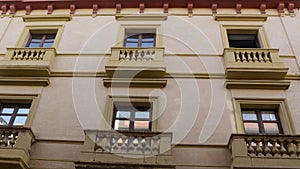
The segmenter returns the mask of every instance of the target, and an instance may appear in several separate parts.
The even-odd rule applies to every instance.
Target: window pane
[[[243,48],[259,48],[260,46],[257,39],[257,35],[255,34],[230,34],[228,35],[229,45],[230,47]]]
[[[115,120],[115,122],[114,129],[119,130],[125,130],[123,129],[127,130],[129,129],[129,127],[130,121],[128,120]]]
[[[243,120],[257,120],[257,116],[255,112],[256,111],[242,111],[242,116]]]
[[[14,108],[3,108],[2,111],[3,114],[12,114],[14,110]]]
[[[136,43],[126,42],[125,47],[138,47],[138,43]]]
[[[27,118],[26,116],[16,116],[16,117],[14,121],[13,125],[24,125]]]
[[[49,40],[54,41],[54,40],[56,36],[55,34],[47,34],[46,37],[46,41]]]
[[[117,111],[117,116],[115,117],[120,118],[125,118],[129,119],[130,117],[130,111]]]
[[[244,124],[245,132],[248,133],[259,133],[259,128],[258,123],[253,123],[245,122]]]
[[[262,115],[262,120],[267,121],[276,121],[276,117],[274,111],[261,111]]]
[[[135,112],[135,118],[139,118],[148,119],[150,118],[150,113],[145,111],[146,112]]]
[[[277,123],[263,123],[264,127],[265,133],[279,133],[279,129]]]
[[[53,43],[53,42],[46,43],[46,41],[43,45],[43,47],[52,47]]]
[[[154,47],[154,43],[153,42],[149,43],[147,43],[143,42],[141,47]]]
[[[27,46],[33,48],[40,47],[40,43],[32,43],[32,42]]]
[[[135,121],[134,124],[134,129],[137,130],[148,130],[149,128],[149,121]]]
[[[10,120],[11,116],[0,116],[0,125],[8,125]]]
[[[18,114],[28,114],[29,113],[29,109],[27,108],[19,108],[18,111],[17,115]]]

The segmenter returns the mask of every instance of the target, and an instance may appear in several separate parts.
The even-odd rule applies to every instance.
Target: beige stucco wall
[[[105,66],[109,61],[111,49],[117,42],[121,24],[130,24],[134,25],[144,23],[140,21],[117,21],[114,16],[73,16],[71,21],[60,23],[64,25],[64,30],[58,46],[49,86],[41,87],[17,86],[0,86],[0,94],[36,94],[40,95],[38,108],[33,121],[32,128],[37,140],[33,145],[31,153],[32,160],[30,164],[33,168],[74,168],[74,161],[78,160],[79,152],[82,147],[84,136],[83,129],[108,129],[111,122],[104,118],[107,114],[106,110],[108,95],[129,96],[153,96],[158,97],[158,131],[166,131],[173,132],[173,144],[179,144],[173,151],[175,163],[179,165],[178,169],[203,168],[225,169],[230,167],[230,153],[226,145],[231,134],[236,132],[236,126],[233,111],[233,98],[271,98],[286,99],[296,131],[299,135],[300,129],[299,100],[300,84],[299,80],[300,44],[300,18],[299,13],[296,9],[296,17],[287,16],[281,17],[271,15],[266,22],[251,22],[215,21],[213,16],[170,16],[164,21],[144,21],[148,24],[161,24],[162,36],[162,45],[165,49],[165,60],[168,75],[166,88],[107,88],[103,86],[103,79],[105,75]],[[292,77],[291,84],[288,90],[266,90],[226,89],[225,84],[223,50],[223,42],[220,28],[221,24],[263,25],[271,48],[279,48],[279,55],[289,69],[288,76]],[[8,47],[15,47],[25,26],[32,23],[24,23],[20,16],[0,18],[0,56],[4,56]],[[234,13],[234,10],[225,10],[219,9],[220,13]],[[124,13],[138,12],[136,9],[127,9]],[[46,11],[33,11],[33,14],[44,14]],[[65,13],[69,11],[58,10],[54,13]],[[201,13],[207,13],[208,9],[197,11]],[[180,13],[186,13],[185,9],[176,11]],[[258,13],[257,9],[248,13]],[[81,13],[88,13],[82,9]],[[175,10],[170,8],[170,13]],[[271,14],[277,13],[272,10]]]

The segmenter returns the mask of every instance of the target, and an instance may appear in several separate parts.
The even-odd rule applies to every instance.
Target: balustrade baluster
[[[240,62],[241,61],[239,56],[236,51],[235,53],[234,51],[235,60],[236,62]]]
[[[285,143],[284,139],[279,139],[280,145],[280,152],[282,157],[288,157],[286,148],[285,147],[285,146],[284,141]]]
[[[270,63],[271,61],[272,63],[272,58],[270,52],[267,53],[267,57]]]
[[[263,155],[263,150],[261,146],[261,142],[262,144],[261,139],[255,139],[256,146],[256,150],[257,156],[261,157],[265,155]]]
[[[144,154],[151,154],[152,153],[151,150],[151,138],[149,137],[147,137],[144,139],[145,141],[144,145],[145,143],[144,150]]]
[[[300,157],[300,140],[295,140],[296,147],[296,151],[297,157]]]
[[[13,148],[16,142],[16,140],[18,133],[17,131],[12,131],[11,135],[10,136],[12,137],[9,143],[10,147]]]
[[[141,137],[137,137],[137,144],[136,149],[138,154],[142,153],[143,152],[142,141],[143,138]]]
[[[245,53],[239,52],[239,56],[242,63],[243,62],[246,60],[244,54]]]
[[[158,136],[154,136],[156,137],[153,137],[152,142],[153,140],[152,145],[152,151],[154,155],[155,155],[159,154],[160,142],[160,140]]]
[[[151,59],[151,56],[149,50],[147,50],[146,55],[146,60],[144,61],[147,61]]]
[[[246,141],[248,145],[248,152],[249,156],[256,156],[255,149],[253,147],[252,142],[252,138],[248,138],[247,140],[246,138]]]
[[[22,60],[24,53],[25,52],[27,51],[21,50],[19,54],[18,55],[17,60]]]
[[[296,153],[296,148],[295,144],[294,144],[292,139],[287,139],[287,143],[288,153],[290,156],[291,157],[296,157],[297,156]]]
[[[120,50],[119,55],[119,59],[120,61],[124,61],[125,60],[125,56],[123,52],[121,51],[123,50]]]
[[[151,56],[150,60],[154,61],[155,59],[155,50],[153,50]]]
[[[250,62],[250,58],[249,57],[248,52],[244,52],[245,61]]]
[[[113,152],[118,151],[119,148],[118,143],[118,137],[117,136],[113,136],[112,139],[112,150],[111,151]]]
[[[251,52],[250,55],[250,56],[252,60],[252,62],[257,62],[258,60],[256,56],[255,57],[255,53]]]
[[[124,53],[125,59],[125,61],[130,61],[129,51],[125,51]]]
[[[271,149],[269,147],[269,139],[265,139],[263,140],[264,142],[264,148],[265,156],[270,157],[272,156],[271,151]]]
[[[137,49],[135,54],[136,58],[136,61],[141,61],[142,59],[142,58],[139,51]]]
[[[120,139],[122,140],[122,144],[120,146],[120,150],[123,152],[127,152],[127,136],[123,135],[122,135]]]
[[[131,136],[129,136],[128,139],[128,152],[133,152],[135,148],[134,143],[135,138]]]
[[[271,140],[272,146],[272,152],[274,157],[280,157],[280,152],[278,148],[277,147],[277,139],[273,139]]]
[[[9,142],[8,136],[9,138],[10,132],[9,131],[5,131],[4,136],[3,143],[4,147],[7,147]]]

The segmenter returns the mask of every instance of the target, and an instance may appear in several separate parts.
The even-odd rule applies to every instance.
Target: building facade
[[[55,1],[33,0],[0,0],[0,21],[0,128],[1,132],[0,147],[0,168],[7,169],[133,169],[188,169],[271,168],[300,169],[300,115],[299,111],[300,89],[300,18],[299,14],[300,0],[274,0],[265,1],[255,0],[250,1],[216,0],[201,1],[191,0],[154,0],[150,1],[128,0],[59,0]]]

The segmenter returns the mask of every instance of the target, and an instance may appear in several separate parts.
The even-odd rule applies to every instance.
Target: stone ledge
[[[165,87],[167,83],[167,80],[157,79],[129,79],[115,78],[112,78],[108,79],[103,79],[103,83],[105,87],[146,87],[161,88]]]
[[[247,80],[231,79],[227,79],[225,83],[226,88],[231,89],[279,89],[284,90],[289,88],[291,82],[290,81],[282,80]]]

